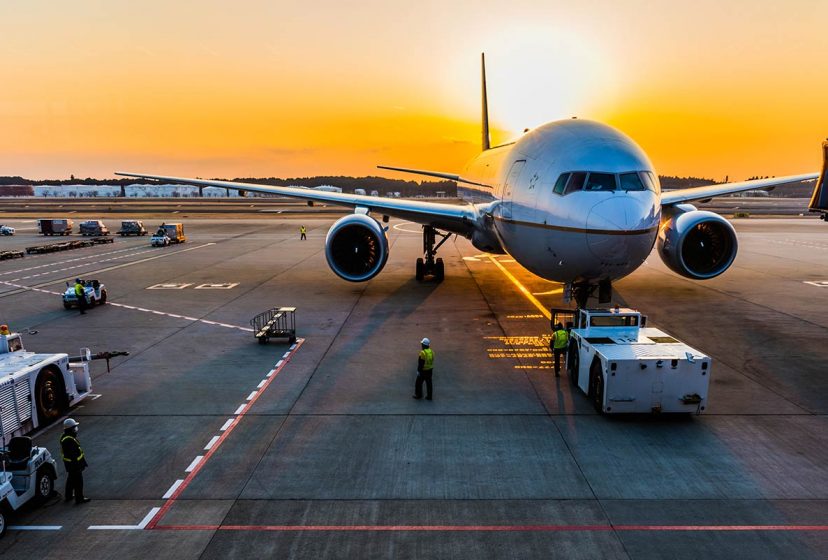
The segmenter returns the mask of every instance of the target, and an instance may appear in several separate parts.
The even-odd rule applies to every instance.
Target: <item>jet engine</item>
[[[351,214],[336,221],[329,231],[326,238],[326,256],[329,266],[339,277],[352,282],[360,282],[369,280],[378,274],[383,268],[388,258],[389,248],[387,236],[385,231],[378,221],[364,214]]]
[[[717,214],[710,212],[697,210],[691,205],[682,205],[671,215],[665,215],[666,221],[662,221],[657,241],[658,251],[664,263],[675,272],[685,277],[700,280],[716,277],[729,268],[735,258],[738,245],[735,230],[729,222]]]

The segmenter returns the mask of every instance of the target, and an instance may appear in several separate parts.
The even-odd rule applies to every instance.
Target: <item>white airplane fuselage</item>
[[[501,248],[523,266],[540,277],[562,283],[616,280],[636,270],[650,254],[656,239],[661,215],[660,192],[657,175],[644,151],[626,135],[607,125],[592,121],[574,119],[549,123],[526,133],[516,142],[484,151],[467,165],[462,177],[492,188],[458,183],[458,196],[479,206],[488,218],[488,227],[499,242]],[[563,174],[575,186],[588,173],[597,180],[586,190],[573,188],[566,192],[566,184],[555,186]]]

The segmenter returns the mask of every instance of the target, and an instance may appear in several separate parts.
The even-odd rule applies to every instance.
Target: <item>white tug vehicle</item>
[[[571,327],[567,359],[567,373],[571,382],[589,397],[599,414],[632,413],[702,413],[706,408],[712,361],[709,357],[657,328],[646,326],[646,317],[636,310],[616,307],[608,309],[553,310],[552,324],[560,323]]]

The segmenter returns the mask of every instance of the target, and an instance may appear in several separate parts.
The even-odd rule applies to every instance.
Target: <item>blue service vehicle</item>
[[[87,307],[92,307],[98,304],[106,304],[107,300],[107,292],[104,284],[96,280],[87,280],[82,282],[85,294]],[[78,306],[78,300],[75,291],[75,285],[67,282],[67,287],[63,295],[63,304],[65,309],[70,309]]]

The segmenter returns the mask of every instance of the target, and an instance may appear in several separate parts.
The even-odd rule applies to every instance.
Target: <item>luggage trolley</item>
[[[281,337],[287,337],[290,344],[296,343],[295,315],[296,307],[274,307],[269,310],[259,314],[252,319],[250,323],[254,330],[254,335],[258,340],[260,344],[265,344],[270,338]]]

